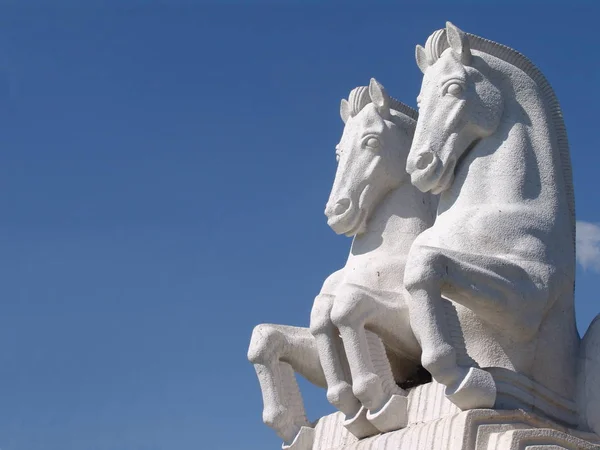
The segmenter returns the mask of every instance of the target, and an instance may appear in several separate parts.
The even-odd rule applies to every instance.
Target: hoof
[[[385,397],[382,387],[382,383],[380,377],[371,373],[354,380],[352,386],[354,395],[367,409],[376,407],[379,408]]]
[[[367,410],[362,405],[360,409],[354,416],[350,418],[346,417],[343,423],[344,427],[352,434],[359,439],[370,436],[380,433],[380,431],[367,420]]]
[[[447,386],[445,392],[448,399],[462,410],[466,410],[482,408],[493,408],[496,398],[496,386],[492,375],[482,369],[471,367],[456,389],[450,390]]]
[[[374,425],[380,432],[388,432],[397,430],[406,427],[408,422],[408,399],[406,396],[398,395],[392,395],[385,405],[378,410],[374,412],[369,411],[366,416],[370,423]]]
[[[287,445],[282,443],[282,450],[312,450],[315,432],[313,428],[302,426],[291,444]]]

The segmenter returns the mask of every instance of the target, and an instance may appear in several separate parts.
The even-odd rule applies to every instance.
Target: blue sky
[[[261,321],[306,326],[312,302],[326,276],[343,265],[351,242],[328,229],[323,212],[335,170],[334,147],[342,132],[338,101],[374,75],[392,95],[414,107],[421,75],[414,61],[414,46],[449,19],[463,29],[519,49],[533,60],[553,84],[563,107],[571,144],[579,220],[585,221],[577,287],[578,322],[582,332],[600,309],[596,287],[600,277],[600,217],[598,206],[600,67],[596,24],[599,6],[538,6],[521,3],[517,14],[493,5],[431,6],[227,6],[151,6],[103,5],[84,7],[0,6],[0,272],[0,450],[167,450],[216,449],[235,450],[279,448],[280,440],[262,423],[260,389],[246,353],[252,328]],[[332,410],[321,391],[302,384],[311,419]]]

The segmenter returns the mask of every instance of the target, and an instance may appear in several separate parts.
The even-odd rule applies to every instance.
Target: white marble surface
[[[418,99],[419,114],[390,97],[378,82],[354,89],[339,109],[346,128],[336,149],[338,168],[325,212],[330,226],[336,233],[354,237],[346,265],[327,279],[313,305],[309,329],[263,324],[254,329],[248,356],[255,366],[263,394],[265,422],[282,437],[288,450],[379,449],[597,449],[600,429],[600,321],[595,321],[583,340],[578,336],[574,318],[575,210],[569,148],[559,103],[545,77],[525,56],[505,46],[465,32],[449,23],[416,49],[416,61],[424,76]],[[327,398],[341,413],[320,419],[315,427],[307,420],[294,372],[327,389]],[[407,391],[398,386],[415,376],[421,364],[435,380]]]
[[[253,332],[248,357],[255,366],[263,395],[263,420],[277,432],[287,444],[293,444],[302,427],[310,427],[294,376],[296,371],[318,386],[327,386],[327,399],[346,415],[345,426],[357,436],[362,437],[404,426],[401,417],[396,417],[398,401],[390,402],[391,397],[407,394],[395,384],[413,376],[419,365],[420,348],[410,327],[402,276],[407,254],[414,239],[433,222],[437,199],[413,187],[406,171],[406,161],[416,123],[416,112],[390,97],[374,78],[369,85],[356,88],[341,102],[340,113],[345,123],[343,135],[335,150],[339,163],[326,210],[329,225],[338,233],[354,237],[345,267],[328,277],[314,302],[309,329],[267,324],[257,326]],[[367,410],[377,413],[377,419],[367,420]],[[304,432],[303,440],[307,440],[308,432]]]
[[[431,34],[424,48],[417,46],[417,62],[424,74],[419,97],[419,119],[407,165],[413,183],[422,190],[440,193],[436,223],[416,239],[411,249],[404,280],[411,297],[411,324],[423,350],[422,362],[436,380],[446,386],[449,397],[462,409],[494,406],[496,395],[494,383],[482,368],[497,367],[522,375],[568,402],[574,399],[576,360],[579,344],[574,315],[575,220],[569,151],[561,113],[555,95],[539,70],[525,57],[506,47],[464,32],[448,22],[446,28]],[[523,401],[535,404],[535,392],[523,390]],[[559,406],[546,412],[557,419],[565,417]]]

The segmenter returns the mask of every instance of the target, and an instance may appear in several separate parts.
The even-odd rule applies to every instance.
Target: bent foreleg
[[[360,402],[352,392],[352,381],[342,341],[338,330],[332,322],[330,317],[335,297],[327,294],[320,294],[315,299],[311,313],[310,329],[318,348],[320,359],[327,385],[327,397],[329,402],[348,417],[354,416],[359,410],[361,406]]]
[[[301,374],[311,382],[321,387],[325,387],[325,378],[320,365],[316,343],[308,328],[303,328],[279,325],[264,324],[256,326],[253,332],[248,354],[248,358],[254,365],[261,387],[264,405],[263,414],[263,421],[277,432],[280,437],[287,443],[291,443],[303,426],[311,427],[306,415],[302,398],[296,380],[295,371]]]
[[[456,302],[472,310],[478,317],[500,329],[509,330],[513,338],[528,340],[536,333],[546,313],[552,305],[554,298],[550,294],[556,290],[557,283],[561,281],[568,282],[567,277],[561,277],[553,266],[536,261],[511,261],[505,258],[455,251],[448,249],[419,246],[414,253],[423,255],[419,258],[412,258],[416,263],[419,259],[427,262],[427,270],[414,277],[415,268],[419,271],[420,263],[412,264],[405,275],[405,282],[411,282],[427,273],[427,278],[439,280],[440,289]],[[572,280],[568,285],[570,290]]]
[[[436,381],[446,386],[446,396],[462,410],[477,408],[488,408],[494,405],[496,394],[495,384],[490,374],[476,367],[464,367],[459,365],[457,353],[451,332],[447,310],[449,302],[442,298],[442,288],[448,287],[449,262],[444,255],[432,251],[428,248],[412,248],[404,277],[404,284],[411,296],[409,306],[411,326],[422,348],[421,362],[424,368],[428,370]]]
[[[394,312],[387,310],[386,306],[376,300],[356,286],[349,285],[341,290],[336,299],[331,316],[332,321],[340,330],[352,376],[353,393],[369,411],[377,411],[389,400],[392,395],[407,395],[404,391],[396,385],[393,376],[383,343],[377,335],[365,329],[365,325],[380,315]]]

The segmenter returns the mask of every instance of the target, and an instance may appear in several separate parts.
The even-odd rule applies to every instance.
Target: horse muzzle
[[[411,177],[411,183],[416,187],[423,192],[428,192],[435,188],[440,178],[442,164],[439,158],[431,151],[426,151],[413,158],[409,158],[407,162],[407,172]]]
[[[336,203],[331,203],[326,206],[325,213],[328,225],[338,234],[345,234],[353,228],[354,228],[356,220],[359,215],[359,211],[356,204],[352,202],[352,200],[348,198],[344,198],[335,202]]]

